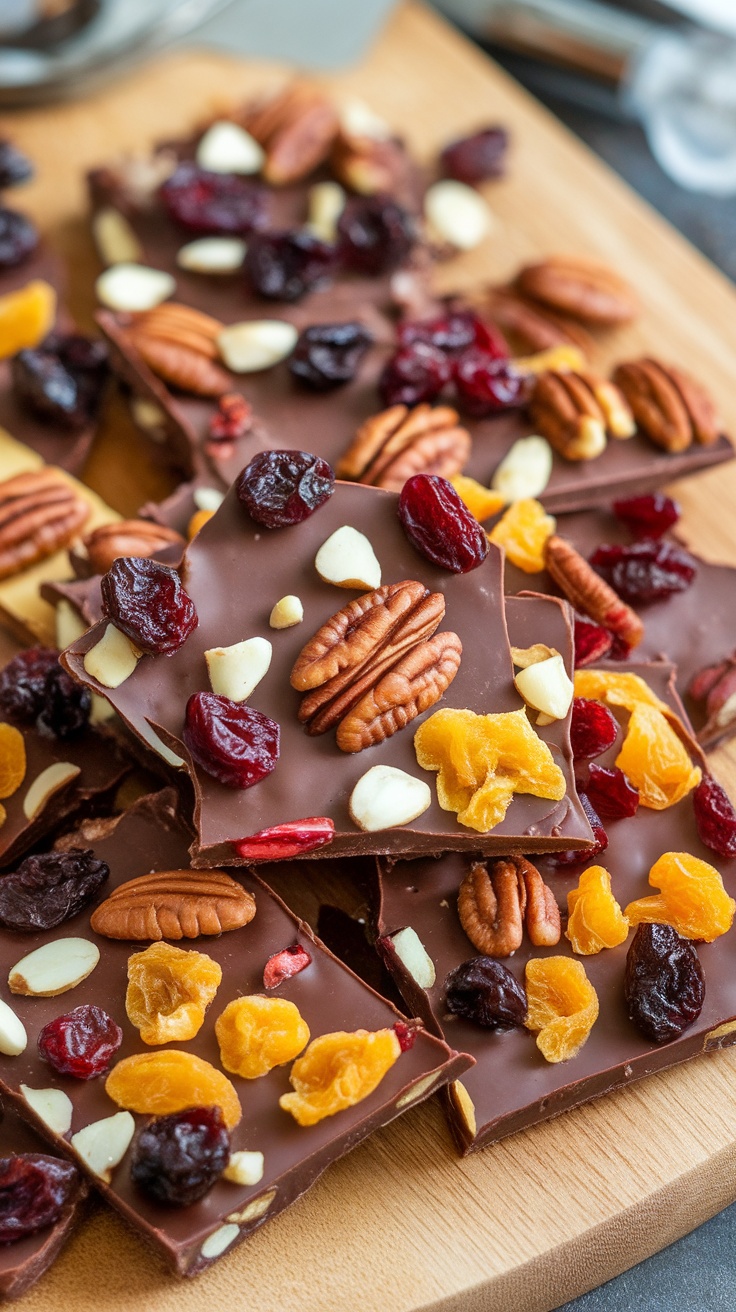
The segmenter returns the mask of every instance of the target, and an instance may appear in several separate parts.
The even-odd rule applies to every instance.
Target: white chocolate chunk
[[[384,765],[377,765],[370,768],[356,783],[349,800],[349,811],[354,823],[367,832],[373,832],[409,823],[425,812],[431,804],[432,794],[427,783],[395,767]]]
[[[28,789],[23,802],[23,811],[26,818],[30,821],[34,820],[42,811],[51,797],[79,775],[81,771],[80,767],[70,762],[55,762],[40,773]]]
[[[210,1234],[202,1245],[200,1252],[205,1259],[213,1259],[219,1256],[232,1244],[239,1234],[239,1226],[231,1223],[221,1226]]]
[[[74,642],[86,632],[88,627],[81,618],[73,606],[66,599],[62,599],[56,604],[55,613],[56,645],[59,650],[63,650]]]
[[[574,693],[574,686],[567,673],[562,656],[557,653],[547,659],[531,664],[517,674],[514,681],[517,689],[529,706],[556,720],[563,719],[568,713]]]
[[[99,210],[92,219],[92,230],[94,239],[100,258],[105,265],[110,266],[122,263],[137,264],[143,256],[143,249],[129,221],[119,210],[111,206]]]
[[[283,629],[291,627],[303,621],[304,615],[303,605],[299,597],[292,594],[288,594],[280,599],[273,607],[269,619],[269,626],[275,629]]]
[[[414,929],[409,926],[390,936],[392,944],[397,956],[417,984],[424,989],[429,989],[434,985],[436,977],[435,965]]]
[[[113,1115],[91,1123],[72,1136],[71,1144],[88,1169],[108,1183],[111,1179],[113,1170],[122,1160],[129,1147],[135,1132],[135,1120],[129,1111],[122,1111]]]
[[[202,168],[212,172],[241,174],[248,175],[258,173],[262,167],[266,157],[261,146],[250,134],[237,124],[227,120],[219,120],[212,124],[200,140],[196,153],[196,162]]]
[[[126,262],[113,265],[99,276],[95,285],[98,301],[109,309],[122,312],[135,312],[151,310],[169,298],[176,289],[175,279],[168,273],[139,264]]]
[[[98,964],[100,957],[99,949],[92,941],[77,937],[67,937],[49,941],[25,956],[11,969],[8,978],[8,985],[12,993],[27,996],[53,997],[70,990],[89,976]]]
[[[24,1026],[20,1019],[8,1004],[0,999],[0,1053],[7,1056],[16,1056],[24,1052],[27,1046],[27,1034]]]
[[[338,528],[322,545],[315,556],[315,567],[319,575],[324,581],[341,587],[373,590],[381,585],[381,568],[368,537],[348,525]]]
[[[272,656],[272,644],[262,637],[254,637],[224,648],[215,648],[204,651],[212,692],[238,702],[246,700],[268,671]]]
[[[237,374],[261,371],[272,367],[290,355],[298,340],[298,331],[295,326],[282,320],[252,320],[227,326],[218,335],[217,344],[220,355],[227,368]]]
[[[431,185],[425,196],[424,209],[431,237],[444,241],[461,250],[471,250],[480,243],[492,227],[492,214],[485,200],[475,189],[455,180],[446,179]]]
[[[516,440],[496,469],[491,484],[492,488],[500,493],[508,503],[528,498],[532,499],[540,496],[547,486],[552,472],[553,458],[551,445],[541,436],[534,435]]]
[[[73,1105],[68,1095],[61,1090],[53,1088],[35,1089],[21,1083],[20,1090],[28,1105],[52,1132],[62,1136],[69,1132],[72,1121]]]
[[[310,232],[321,240],[333,245],[337,237],[337,224],[346,204],[347,194],[339,183],[332,181],[325,181],[313,185],[310,189],[308,197],[308,217],[307,226]]]
[[[180,248],[177,254],[177,264],[188,271],[209,274],[227,274],[238,270],[242,265],[246,251],[246,243],[239,238],[225,237],[204,237],[193,241]]]
[[[251,1186],[257,1184],[262,1179],[264,1172],[264,1156],[263,1152],[240,1150],[232,1153],[223,1174],[224,1179],[240,1185]]]
[[[85,672],[103,686],[114,689],[120,686],[136,669],[140,654],[127,636],[113,624],[108,624],[103,635],[96,644],[87,651],[83,661]]]

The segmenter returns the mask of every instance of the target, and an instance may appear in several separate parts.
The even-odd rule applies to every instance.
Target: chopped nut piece
[[[554,895],[545,883],[536,867],[523,856],[509,856],[490,863],[474,862],[462,882],[458,896],[458,914],[464,930],[476,950],[485,956],[504,957],[512,955],[522,944],[524,925],[534,946],[552,946],[559,942],[561,931],[560,915]]]
[[[0,1053],[7,1056],[16,1056],[25,1051],[28,1042],[26,1030],[20,1019],[8,1004],[0,999]]]
[[[62,1090],[54,1088],[34,1089],[21,1083],[20,1090],[27,1103],[35,1113],[52,1132],[64,1137],[71,1127],[73,1110],[71,1099]]]
[[[347,196],[344,188],[334,181],[325,181],[315,184],[310,189],[308,199],[308,218],[307,227],[312,234],[328,244],[334,244],[337,238],[337,229],[338,221],[345,207]]]
[[[413,928],[407,926],[382,941],[386,948],[394,952],[410,975],[421,988],[428,989],[433,988],[436,978],[435,964]]]
[[[177,264],[188,271],[209,274],[230,274],[241,267],[246,253],[246,244],[241,239],[229,237],[204,237],[193,241],[180,248],[177,254]]]
[[[262,1179],[264,1172],[264,1153],[256,1151],[241,1150],[232,1153],[228,1165],[223,1173],[223,1178],[232,1183],[245,1186],[252,1186],[256,1184]]]
[[[68,762],[57,762],[47,767],[34,781],[25,796],[23,804],[23,811],[27,820],[32,821],[40,814],[52,796],[81,774],[81,766]]]
[[[198,143],[196,155],[196,161],[200,167],[211,172],[231,173],[247,175],[258,173],[262,167],[265,159],[264,151],[257,141],[239,125],[229,120],[218,120],[209,127]]]
[[[76,937],[68,937],[50,941],[25,956],[11,969],[8,979],[8,985],[12,993],[28,996],[54,997],[72,989],[89,976],[98,964],[100,957],[99,949],[91,941]]]
[[[492,488],[502,495],[504,501],[512,503],[516,501],[539,497],[547,486],[552,472],[553,459],[551,447],[543,436],[532,436],[516,440],[496,469],[492,481]]]
[[[298,331],[294,325],[281,320],[253,320],[226,326],[218,335],[217,344],[222,360],[232,372],[242,374],[271,368],[292,353],[298,338]]]
[[[461,182],[445,179],[430,186],[425,196],[424,209],[431,237],[450,244],[460,250],[470,250],[480,244],[492,227],[493,219],[490,209],[482,196],[477,191]]]
[[[176,288],[175,279],[168,273],[131,262],[115,263],[98,277],[95,288],[98,300],[109,309],[121,312],[137,312],[151,310],[173,295]]]
[[[295,626],[303,621],[304,613],[302,602],[298,597],[292,594],[288,594],[279,600],[272,609],[269,619],[269,626],[276,629],[283,629]]]
[[[88,1168],[109,1184],[114,1169],[122,1160],[129,1147],[135,1132],[135,1121],[128,1111],[124,1111],[91,1123],[72,1136],[71,1145]]]
[[[109,206],[97,211],[92,220],[92,232],[100,258],[105,265],[129,264],[138,265],[144,254],[142,246],[129,221],[118,209]]]
[[[632,648],[643,638],[644,626],[640,618],[592,568],[572,544],[554,533],[545,543],[544,552],[545,565],[552,578],[576,610],[588,615],[592,620],[613,632]]]
[[[431,791],[426,783],[393,766],[377,765],[372,767],[362,776],[353,789],[349,801],[350,815],[355,824],[364,831],[371,832],[408,824],[426,811],[431,804]]]
[[[133,645],[129,638],[113,624],[108,624],[103,635],[96,644],[84,654],[84,668],[87,674],[105,687],[113,689],[118,687],[134,672],[141,654]]]
[[[353,441],[336,466],[337,477],[351,479],[392,491],[400,491],[407,479],[418,473],[436,474],[450,478],[463,468],[470,454],[471,444],[470,434],[458,424],[458,413],[450,407],[421,404],[410,411],[405,405],[396,405],[369,418],[359,428]]]
[[[264,149],[266,157],[262,172],[265,180],[275,186],[289,184],[307,176],[327,157],[338,128],[337,112],[331,102],[320,89],[300,81],[293,81],[278,92],[266,95],[247,108],[242,121],[244,127]]]
[[[213,692],[237,702],[245,701],[264,677],[270,666],[272,654],[272,644],[262,637],[254,637],[225,648],[213,648],[204,653]]]
[[[521,291],[546,305],[595,325],[614,325],[628,322],[637,315],[639,308],[637,297],[629,284],[610,267],[598,261],[579,256],[561,255],[551,257],[523,268],[516,279]]]
[[[346,525],[337,530],[322,544],[315,558],[315,567],[320,577],[326,582],[341,587],[360,589],[377,589],[381,583],[381,566],[367,537],[356,529]]]
[[[529,706],[543,713],[548,722],[564,719],[570,708],[574,692],[572,680],[568,676],[562,656],[558,653],[546,660],[536,662],[521,670],[514,680],[516,688]]]

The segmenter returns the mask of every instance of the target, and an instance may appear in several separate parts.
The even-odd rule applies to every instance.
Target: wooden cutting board
[[[457,1160],[436,1101],[411,1112],[339,1163],[300,1201],[194,1283],[177,1284],[115,1215],[99,1209],[74,1239],[52,1272],[25,1300],[27,1312],[164,1312],[233,1312],[345,1312],[359,1304],[363,1312],[465,1312],[543,1312],[607,1279],[690,1230],[736,1197],[736,1049],[702,1057],[685,1067],[651,1078],[464,1160]],[[453,261],[441,274],[446,288],[509,275],[520,260],[558,251],[586,251],[608,259],[638,287],[646,311],[640,324],[611,338],[610,358],[648,351],[684,364],[711,386],[736,434],[736,397],[732,383],[736,346],[736,295],[726,280],[499,70],[422,7],[401,5],[378,43],[359,66],[329,80],[331,87],[363,97],[427,154],[448,138],[488,122],[503,121],[514,133],[509,177],[487,190],[497,223],[484,248]],[[114,84],[110,90],[70,105],[7,116],[1,127],[36,159],[39,176],[18,201],[34,213],[69,263],[72,308],[88,319],[95,262],[85,227],[83,169],[177,132],[212,107],[251,94],[274,79],[279,69],[231,62],[213,54],[173,54]],[[154,466],[120,407],[115,409],[89,463],[88,481],[124,514],[171,487],[168,474]],[[680,485],[686,533],[708,558],[736,564],[736,464]],[[720,751],[713,764],[736,793],[736,749]]]

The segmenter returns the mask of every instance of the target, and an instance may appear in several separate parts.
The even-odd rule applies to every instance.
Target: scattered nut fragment
[[[66,599],[60,599],[55,608],[55,622],[56,646],[61,651],[68,647],[86,632],[88,627],[71,604]]]
[[[240,1233],[240,1225],[229,1223],[219,1227],[210,1234],[201,1246],[200,1253],[202,1257],[208,1260],[218,1258],[233,1243]]]
[[[166,420],[166,415],[162,408],[147,397],[140,395],[132,395],[130,405],[133,418],[136,424],[156,440],[163,440]]]
[[[552,449],[544,437],[535,435],[516,440],[495,470],[491,483],[492,488],[500,493],[508,503],[540,496],[547,486],[551,475],[553,462]]]
[[[380,941],[390,950],[394,952],[404,967],[419,986],[424,989],[433,988],[436,978],[436,971],[434,963],[413,927],[406,927]]]
[[[176,289],[175,279],[169,273],[132,262],[123,262],[112,265],[99,276],[95,285],[96,294],[99,301],[108,308],[120,312],[139,312],[151,310],[172,296]]]
[[[264,1153],[257,1151],[240,1150],[232,1153],[228,1164],[223,1173],[223,1178],[233,1183],[246,1186],[252,1186],[260,1182],[264,1173]]]
[[[101,260],[107,267],[119,264],[129,264],[138,265],[143,256],[143,249],[128,219],[115,207],[109,206],[97,211],[92,220],[92,233]]]
[[[370,768],[358,781],[354,787],[349,800],[349,810],[351,818],[360,829],[367,832],[374,832],[407,824],[422,815],[431,805],[432,793],[427,783],[397,768],[385,765],[377,765]]]
[[[204,653],[213,693],[224,696],[235,702],[245,701],[264,677],[270,666],[272,655],[272,644],[262,637],[254,637],[224,648],[209,649]]]
[[[625,397],[641,430],[658,446],[669,452],[678,452],[688,449],[694,441],[703,445],[713,445],[722,430],[722,424],[711,398],[702,386],[683,371],[650,358],[620,364],[614,372],[613,380]]]
[[[0,999],[0,1053],[7,1056],[17,1056],[24,1052],[28,1042],[26,1030],[20,1019],[8,1004]]]
[[[99,962],[100,952],[96,945],[90,941],[79,937],[67,937],[50,941],[25,956],[11,969],[8,979],[8,985],[12,993],[27,996],[55,997],[74,988],[91,974]]]
[[[71,1127],[73,1110],[73,1105],[68,1095],[61,1090],[54,1088],[34,1089],[24,1084],[20,1084],[20,1091],[29,1106],[46,1126],[54,1133],[60,1136],[66,1135]]]
[[[169,528],[146,520],[129,519],[100,526],[84,537],[83,542],[93,573],[102,574],[107,572],[115,559],[121,556],[151,557],[170,547],[178,547],[183,551],[185,544],[180,534]]]
[[[381,568],[370,542],[366,536],[350,526],[345,525],[334,532],[320,547],[315,558],[315,567],[322,580],[340,587],[363,589],[377,589],[381,583]]]
[[[350,97],[338,106],[338,114],[342,130],[351,137],[360,138],[371,138],[378,141],[391,139],[393,132],[388,123],[373,111],[367,103],[357,98]]]
[[[471,1137],[475,1137],[477,1130],[477,1124],[475,1106],[464,1084],[459,1080],[454,1080],[449,1087],[449,1093],[456,1110],[464,1123]]]
[[[27,820],[32,821],[40,814],[52,796],[58,792],[69,783],[79,776],[81,769],[78,765],[68,762],[56,762],[43,770],[32,783],[25,796],[23,804],[23,811]]]
[[[228,274],[237,270],[242,266],[246,251],[246,244],[242,239],[230,237],[203,237],[195,240],[181,247],[177,253],[177,264],[186,271],[210,274]]]
[[[337,238],[337,229],[338,221],[345,207],[347,195],[344,189],[339,183],[332,181],[324,181],[313,185],[309,190],[307,227],[312,234],[328,244],[334,244]]]
[[[294,325],[282,320],[253,320],[227,326],[218,335],[217,344],[222,360],[233,373],[249,373],[271,368],[292,353],[298,339],[298,330]]]
[[[533,663],[520,671],[515,678],[515,686],[528,705],[544,714],[548,722],[564,719],[570,708],[574,692],[573,684],[567,673],[562,656],[558,652],[547,659]]]
[[[517,278],[518,286],[523,293],[553,308],[595,325],[609,326],[630,322],[639,312],[638,299],[629,283],[604,263],[578,256],[551,256],[544,260],[522,268]]]
[[[558,654],[556,650],[543,643],[537,643],[525,648],[511,647],[511,653],[514,666],[523,670],[536,663],[544,661]]]
[[[102,1119],[91,1123],[71,1137],[71,1145],[89,1170],[108,1183],[111,1181],[113,1170],[122,1160],[129,1147],[135,1132],[135,1120],[129,1111],[122,1111]]]
[[[299,597],[289,594],[280,599],[272,608],[269,619],[270,627],[280,630],[294,626],[302,622],[304,617],[303,605]]]
[[[265,159],[264,151],[254,137],[237,124],[228,120],[218,120],[209,127],[198,143],[196,154],[196,162],[202,168],[211,172],[230,173],[248,175],[258,173],[262,167]]]
[[[220,489],[204,486],[195,488],[192,495],[194,503],[199,510],[207,510],[213,513],[219,508],[224,499],[224,494]]]
[[[490,230],[493,222],[491,211],[484,199],[477,191],[461,182],[446,179],[429,186],[424,199],[424,210],[431,238],[448,243],[459,250],[469,250],[478,246]]]
[[[83,661],[85,672],[103,686],[112,689],[119,687],[135,670],[141,654],[133,645],[128,637],[112,624],[108,624],[102,636],[95,645],[86,652]]]
[[[561,931],[560,913],[554,895],[532,863],[520,855],[513,855],[488,863],[474,861],[461,883],[458,896],[458,913],[463,929],[478,952],[488,956],[506,957],[511,955],[521,946],[524,926],[534,946],[551,946],[559,942]]]

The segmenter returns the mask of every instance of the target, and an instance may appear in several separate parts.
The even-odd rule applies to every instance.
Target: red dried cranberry
[[[178,1206],[188,1206],[203,1198],[216,1182],[228,1164],[230,1153],[230,1136],[219,1106],[195,1107],[153,1119],[139,1131],[133,1143],[131,1161],[131,1178],[138,1188],[160,1203]]]
[[[122,1044],[123,1032],[119,1025],[101,1008],[91,1004],[82,1004],[69,1013],[60,1016],[45,1025],[39,1033],[37,1042],[40,1056],[58,1073],[87,1081],[102,1074],[108,1069],[112,1058]]]
[[[335,249],[305,231],[258,233],[249,239],[243,267],[251,288],[263,298],[288,302],[295,302],[308,292],[325,284],[335,269]]]
[[[573,866],[592,861],[608,847],[608,836],[595,809],[584,791],[579,791],[578,795],[583,810],[590,824],[595,842],[595,846],[584,850],[572,850],[553,854],[549,859],[553,865],[565,867]]]
[[[610,710],[601,702],[580,697],[573,698],[570,734],[574,760],[590,759],[599,756],[614,744],[618,735],[618,724]]]
[[[47,672],[43,693],[43,705],[35,723],[40,732],[62,739],[72,738],[85,730],[88,725],[92,702],[89,690],[77,683],[57,664]]]
[[[610,631],[587,618],[576,613],[574,620],[575,668],[580,668],[594,663],[607,656],[611,649],[613,637]]]
[[[274,769],[279,757],[280,741],[279,725],[261,712],[220,695],[199,691],[190,697],[187,704],[183,739],[193,758],[207,773],[228,787],[244,789],[256,784]]]
[[[235,443],[242,438],[250,431],[253,421],[252,407],[244,397],[237,393],[225,393],[218,398],[217,408],[210,418],[208,430],[207,447],[208,454],[223,459],[228,458],[232,453]]]
[[[487,536],[476,519],[472,515],[448,480],[438,475],[417,474],[407,480],[399,496],[398,515],[408,539],[417,550],[433,563],[456,573],[465,573],[478,567],[486,558],[489,548]]]
[[[91,422],[98,412],[108,373],[108,354],[104,343],[76,334],[66,336],[51,335],[38,347],[19,352],[11,361],[11,380],[15,395],[20,404],[39,418],[76,432]]]
[[[406,210],[389,197],[380,195],[349,199],[338,221],[338,243],[343,260],[349,268],[369,276],[376,276],[393,271],[406,261],[416,240],[416,229],[413,219]]]
[[[313,390],[325,391],[347,383],[353,379],[366,352],[374,340],[369,330],[359,322],[310,325],[302,331],[289,362],[290,372],[299,382]]]
[[[600,815],[610,819],[621,819],[631,817],[636,813],[639,803],[639,792],[630,782],[624,773],[617,767],[606,768],[591,762],[586,789],[586,793],[593,806]]]
[[[49,671],[58,667],[58,653],[54,650],[38,647],[19,652],[0,672],[0,714],[31,724],[43,709],[46,680]]]
[[[655,493],[614,500],[613,511],[617,518],[623,522],[635,538],[644,539],[657,539],[677,523],[681,515],[680,505],[671,498],[662,493]]]
[[[454,378],[459,403],[469,415],[480,418],[525,404],[529,391],[529,382],[527,376],[515,370],[513,365],[503,359],[499,359],[478,348],[470,348],[459,356],[454,367]]]
[[[410,407],[420,403],[433,401],[451,378],[451,367],[446,356],[437,348],[418,341],[413,346],[401,348],[385,366],[379,379],[378,386],[383,405],[387,407],[402,404]]]
[[[603,545],[592,554],[590,562],[601,576],[611,585],[622,599],[630,603],[639,604],[653,602],[687,590],[694,580],[697,570],[696,561],[682,548],[660,541],[644,541],[629,546]]]
[[[527,1013],[527,998],[523,984],[498,960],[489,956],[478,956],[463,963],[448,974],[445,983],[447,1010],[488,1029],[505,1029],[524,1025]]]
[[[39,237],[36,227],[26,215],[6,208],[0,208],[0,269],[8,269],[19,265],[29,258],[38,245]]]
[[[58,1158],[42,1154],[26,1153],[0,1159],[0,1243],[11,1243],[56,1223],[78,1186],[79,1176],[74,1165]]]
[[[609,653],[607,658],[614,661],[625,661],[630,657],[632,649],[630,645],[618,634],[614,634]]]
[[[0,144],[0,191],[24,183],[32,178],[35,170],[33,165],[29,158],[7,139],[1,139]]]
[[[263,188],[239,175],[206,171],[190,160],[181,163],[160,188],[160,197],[171,219],[188,232],[200,234],[236,234],[249,233],[266,222],[265,194]]]
[[[67,852],[51,852],[28,856],[18,868],[0,879],[0,922],[5,928],[21,932],[33,932],[52,929],[74,916],[95,897],[109,876],[109,866],[90,850],[73,849]]]
[[[273,450],[260,453],[253,458],[243,471],[237,483],[237,496],[253,520],[267,528],[281,528],[298,524],[310,516],[333,495],[335,483],[334,471],[325,460],[308,452],[288,450]]]
[[[698,834],[701,841],[720,856],[726,858],[736,856],[736,813],[724,789],[712,776],[705,775],[693,793],[694,812]]]
[[[671,1041],[695,1021],[701,1012],[705,996],[705,979],[697,952],[692,943],[680,937],[671,925],[658,923],[639,925],[627,953],[624,989],[630,1019],[648,1039],[656,1043]]]
[[[440,155],[440,162],[445,175],[469,186],[504,174],[509,135],[504,127],[496,125],[482,129],[468,136],[454,141],[445,146]]]
[[[398,325],[397,333],[400,346],[407,347],[419,342],[435,347],[447,355],[454,356],[473,346],[478,347],[493,358],[507,358],[509,354],[508,345],[497,327],[483,321],[470,310],[449,310],[443,315],[424,320],[406,320]]]
[[[416,1041],[417,1033],[417,1025],[399,1021],[394,1024],[393,1028],[399,1043],[401,1052],[403,1053],[412,1049]]]
[[[334,822],[329,817],[309,817],[264,829],[234,842],[234,849],[241,858],[262,861],[285,860],[326,845],[333,840],[335,827]]]
[[[118,557],[100,582],[103,613],[125,633],[140,651],[156,655],[169,655],[177,651],[198,625],[198,619],[194,604],[184,588],[176,570],[148,558]]]
[[[267,960],[263,974],[263,984],[266,989],[275,989],[283,982],[299,973],[311,964],[312,958],[309,952],[298,942],[274,954]]]

